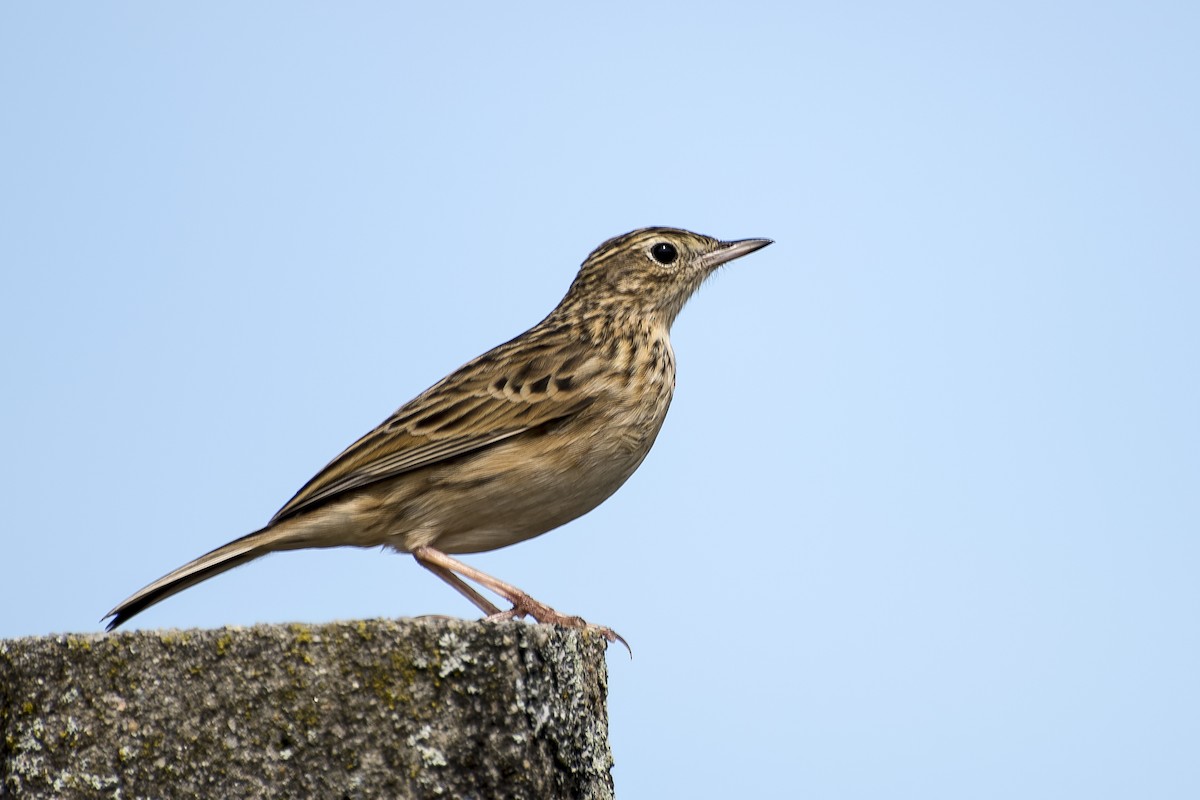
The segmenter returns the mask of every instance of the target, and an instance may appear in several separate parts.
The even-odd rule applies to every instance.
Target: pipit
[[[556,611],[517,589],[450,556],[501,548],[545,533],[589,512],[614,493],[643,462],[663,423],[675,386],[675,361],[668,330],[687,300],[717,267],[772,243],[766,238],[724,242],[680,229],[645,228],[608,240],[589,255],[562,301],[547,317],[526,332],[465,364],[406,404],[330,462],[261,529],[212,550],[141,589],[105,615],[110,631],[151,605],[215,575],[274,551],[341,546],[387,546],[406,554],[458,590],[490,619],[531,617],[538,622],[592,628],[612,641],[621,639],[612,631]],[[513,606],[504,612],[464,581],[464,577],[492,591]]]

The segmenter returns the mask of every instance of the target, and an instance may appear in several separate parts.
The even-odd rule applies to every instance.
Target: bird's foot
[[[519,619],[526,617],[530,617],[540,624],[548,624],[571,628],[586,630],[601,636],[610,642],[623,644],[632,658],[632,651],[626,640],[610,628],[589,623],[581,617],[563,614],[525,594],[521,593],[509,598],[513,605],[511,609],[487,616],[484,621],[499,621]]]

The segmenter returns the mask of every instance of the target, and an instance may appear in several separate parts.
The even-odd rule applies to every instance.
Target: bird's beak
[[[720,242],[717,249],[701,257],[701,261],[706,268],[713,269],[720,265],[754,252],[773,243],[771,239],[745,239],[736,241]]]

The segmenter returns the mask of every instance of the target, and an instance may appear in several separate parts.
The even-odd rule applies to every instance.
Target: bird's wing
[[[515,340],[473,360],[397,410],[392,416],[346,449],[315,476],[271,519],[272,524],[323,502],[330,497],[486,447],[538,427],[576,415],[595,399],[584,389],[593,382],[583,379],[596,363],[581,349],[549,346],[513,348]]]

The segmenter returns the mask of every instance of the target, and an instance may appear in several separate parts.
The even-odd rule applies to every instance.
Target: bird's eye
[[[671,264],[677,259],[678,255],[677,249],[671,244],[666,242],[661,242],[653,245],[650,252],[653,258],[659,263],[665,265]]]

